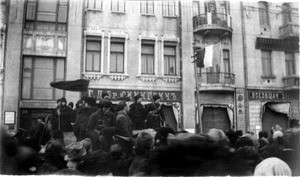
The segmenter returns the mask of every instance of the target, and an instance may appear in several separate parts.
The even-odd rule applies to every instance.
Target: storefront
[[[298,115],[299,113],[299,93],[297,90],[293,91],[293,90],[289,91],[275,90],[249,90],[248,94],[249,98],[249,102],[250,108],[249,106],[250,120],[250,131],[258,133],[259,131],[263,130],[267,131],[270,136],[270,130],[273,125],[277,124],[282,127],[283,131],[287,130],[289,123],[289,119]]]

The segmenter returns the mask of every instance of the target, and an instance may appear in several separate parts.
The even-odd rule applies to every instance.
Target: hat
[[[102,98],[106,97],[104,96],[108,96],[110,95],[106,92],[102,92]]]
[[[60,97],[58,100],[57,98],[57,103],[61,102],[61,101]]]
[[[273,134],[273,140],[275,140],[279,137],[282,137],[283,135],[284,134],[280,131],[275,131]]]
[[[69,160],[76,161],[81,161],[86,154],[86,150],[82,142],[75,142],[77,143],[73,143],[69,145],[67,149],[67,153]]]
[[[94,98],[90,97],[86,97],[85,100],[86,104],[87,103],[91,106],[95,106],[96,104],[96,100]]]
[[[74,103],[72,102],[71,101],[68,105],[72,107],[74,106]]]
[[[67,102],[66,98],[63,97],[59,100],[62,102]]]
[[[136,101],[140,98],[142,98],[140,94],[139,94],[135,96],[134,99]]]
[[[272,130],[273,132],[278,131],[282,131],[282,127],[276,124],[277,125],[273,125],[272,128]]]
[[[159,95],[154,95],[153,98],[154,102],[155,101],[161,98]]]

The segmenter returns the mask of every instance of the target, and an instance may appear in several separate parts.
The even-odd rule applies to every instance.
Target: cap
[[[134,99],[136,101],[140,98],[142,98],[140,94],[139,94],[135,96]]]
[[[67,102],[65,97],[63,97],[59,100],[61,100],[61,102]]]
[[[153,98],[154,102],[155,101],[161,98],[159,95],[154,95]]]

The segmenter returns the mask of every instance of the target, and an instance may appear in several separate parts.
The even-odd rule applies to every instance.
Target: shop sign
[[[299,49],[299,45],[297,40],[291,40],[279,39],[267,38],[263,38],[257,37],[256,41],[256,45],[255,48],[257,49],[266,50],[270,50],[287,51],[298,51]]]
[[[294,100],[298,99],[299,95],[298,93],[294,91],[295,92],[274,91],[276,90],[252,90],[248,91],[249,100]]]
[[[5,111],[4,114],[4,124],[7,125],[14,125],[15,123],[16,116],[16,112],[14,111]]]
[[[101,96],[103,92],[107,92],[109,95],[111,100],[113,101],[117,101],[121,98],[127,96],[125,97],[129,97],[132,100],[134,100],[134,96],[138,95],[139,93],[142,97],[144,102],[145,101],[151,101],[152,95],[156,95],[157,94],[161,97],[161,101],[164,102],[181,102],[181,91],[166,91],[160,90],[162,91],[141,90],[130,90],[112,89],[89,89],[88,91],[88,95],[89,97],[93,97],[97,99],[101,99]]]

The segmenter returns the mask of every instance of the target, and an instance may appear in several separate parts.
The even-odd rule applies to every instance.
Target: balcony
[[[229,91],[233,92],[235,89],[235,75],[231,73],[217,72],[206,72],[208,73],[203,73],[199,74],[199,90],[202,91]]]
[[[299,90],[299,76],[289,76],[285,77],[282,79],[284,84],[284,89],[287,90]]]
[[[202,14],[193,17],[193,28],[195,33],[198,33],[205,36],[206,35],[214,35],[231,36],[232,34],[231,16],[226,14],[214,13],[205,13],[207,14]]]
[[[289,23],[285,24],[279,27],[280,38],[283,39],[295,38],[299,38],[299,24],[298,24]]]

